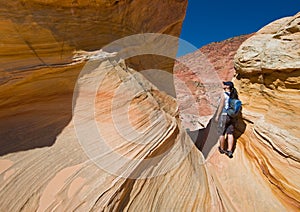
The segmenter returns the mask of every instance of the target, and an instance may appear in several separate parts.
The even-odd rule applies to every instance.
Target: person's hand
[[[216,122],[218,122],[219,118],[217,115],[214,120]]]

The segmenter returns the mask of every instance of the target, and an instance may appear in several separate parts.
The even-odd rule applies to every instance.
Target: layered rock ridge
[[[257,174],[261,179],[267,183],[271,191],[270,195],[274,195],[278,201],[276,204],[280,204],[285,207],[285,210],[297,211],[300,207],[300,197],[299,188],[300,182],[298,177],[300,173],[300,142],[300,129],[299,125],[300,121],[300,62],[300,12],[294,16],[280,19],[268,25],[260,30],[242,44],[238,50],[234,60],[235,68],[238,74],[235,82],[240,93],[240,97],[243,102],[243,116],[247,126],[245,133],[239,138],[237,146],[241,146],[241,152],[249,161]]]
[[[177,104],[173,98],[160,91],[127,65],[124,61],[105,57],[91,70],[78,78],[80,72],[91,64],[74,56],[97,49],[110,42],[124,36],[142,32],[155,32],[178,35],[184,15],[187,1],[163,1],[158,4],[162,7],[157,7],[157,1],[146,1],[95,1],[87,3],[82,1],[4,1],[0,15],[3,35],[1,39],[1,90],[0,121],[1,127],[0,190],[0,209],[7,211],[74,211],[157,210],[164,211],[214,209],[220,208],[216,191],[207,173],[201,153],[196,149],[179,122]],[[99,142],[93,140],[92,126],[96,126],[102,142],[99,148]],[[93,90],[89,90],[89,85],[97,88],[93,103],[89,101]],[[96,80],[99,73],[102,80],[100,86]],[[156,63],[145,57],[145,64]],[[89,113],[89,108],[94,108],[93,114]],[[72,102],[75,108],[72,116]],[[188,176],[187,180],[182,180],[183,176]],[[176,55],[172,48],[171,54]],[[73,93],[75,87],[79,89]]]
[[[168,1],[160,2],[158,7],[156,1],[124,1],[92,1],[88,2],[82,1],[48,1],[39,0],[35,1],[4,1],[0,9],[0,42],[1,46],[0,55],[0,109],[1,145],[0,156],[12,152],[30,149],[37,147],[50,146],[55,142],[56,137],[71,119],[73,90],[78,76],[85,64],[85,60],[77,60],[74,56],[81,51],[91,51],[99,49],[116,40],[132,34],[149,32],[162,33],[174,36],[179,35],[187,3],[186,1]],[[146,56],[133,59],[131,63],[137,67],[142,68],[144,63],[148,65],[152,63],[158,67],[155,59]],[[172,61],[162,65],[167,71],[172,72]],[[169,54],[176,55],[176,51],[172,49]]]
[[[87,64],[87,70],[79,79],[75,89],[77,97],[75,102],[73,119],[61,132],[52,146],[9,154],[1,157],[1,208],[10,211],[32,210],[43,211],[145,211],[157,210],[161,211],[202,210],[220,209],[216,191],[206,170],[203,157],[193,144],[180,123],[177,104],[173,98],[159,91],[140,74],[126,66],[124,61],[111,58],[103,58],[98,64],[96,68],[89,69],[93,65]],[[184,176],[188,176],[185,180],[181,180]]]
[[[246,35],[244,40],[238,44],[229,43],[229,47],[224,46],[223,50],[232,49],[231,57],[234,63],[227,63],[222,67],[218,61],[226,59],[217,55],[213,56],[215,52],[211,51],[205,61],[209,60],[215,71],[221,70],[219,78],[223,80],[229,80],[234,76],[234,82],[243,102],[242,116],[239,121],[235,135],[237,141],[232,159],[219,153],[217,147],[216,137],[210,137],[209,134],[216,133],[214,121],[206,129],[208,133],[199,132],[208,138],[199,147],[207,157],[206,164],[209,175],[217,189],[222,205],[222,210],[227,211],[299,211],[299,205],[299,148],[299,116],[299,58],[299,13],[292,17],[287,17],[271,23],[254,34]],[[194,86],[193,91],[197,90],[195,81],[199,79],[193,72],[192,75],[184,73],[188,70],[178,66],[181,69],[175,69],[180,78]],[[190,56],[190,64],[201,60],[205,51],[194,55],[195,57]],[[196,126],[187,119],[193,116],[185,117],[187,122],[182,122],[187,126]],[[212,50],[219,44],[212,44],[203,48]],[[194,98],[200,95],[195,92]],[[181,101],[183,107],[186,102]],[[201,95],[205,96],[205,92]]]
[[[132,67],[146,67],[153,62],[152,57],[130,61],[118,57],[119,52],[94,51],[110,42],[123,36],[146,31],[178,35],[186,5],[186,1],[120,1],[35,1],[6,1],[1,9],[1,19],[4,32],[3,45],[7,50],[14,49],[12,54],[1,54],[5,59],[1,70],[0,117],[1,130],[0,185],[0,210],[7,211],[288,211],[299,211],[299,128],[296,123],[299,116],[299,53],[299,14],[275,22],[262,29],[240,46],[235,58],[235,66],[238,74],[235,81],[244,105],[234,157],[230,159],[218,152],[215,145],[206,160],[192,142],[181,123],[178,106],[174,98],[161,91]],[[157,21],[152,17],[159,17],[156,12],[160,12],[165,18]],[[85,31],[77,32],[78,20]],[[98,38],[103,23],[103,35],[108,34],[102,38]],[[41,30],[41,37],[31,36]],[[101,26],[94,29],[93,21]],[[112,23],[107,17],[117,18]],[[273,57],[279,58],[274,66]],[[14,15],[7,11],[18,10]],[[217,96],[218,91],[214,91],[212,97]],[[86,17],[84,11],[91,11]],[[140,11],[144,16],[136,16]],[[124,29],[118,28],[120,22]],[[58,16],[46,16],[54,13]],[[165,7],[157,8],[162,3]],[[68,19],[72,24],[66,25]]]
[[[179,35],[187,3],[186,1],[169,1],[159,2],[159,7],[157,7],[157,1],[145,1],[137,0],[131,1],[123,0],[117,1],[113,0],[79,1],[51,1],[39,0],[29,1],[23,0],[21,1],[7,1],[3,2],[0,10],[1,32],[1,42],[2,46],[0,54],[1,56],[1,70],[29,69],[35,67],[63,64],[72,62],[73,51],[78,50],[85,50],[87,51],[100,49],[105,45],[113,41],[132,34],[151,32],[168,34],[175,36]]]

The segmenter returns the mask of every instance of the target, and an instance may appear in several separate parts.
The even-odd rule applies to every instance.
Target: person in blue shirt
[[[236,119],[229,116],[226,111],[229,109],[229,99],[238,99],[238,95],[237,91],[234,87],[234,86],[233,82],[229,81],[225,81],[227,82],[223,82],[223,87],[224,91],[221,100],[215,119],[218,123],[219,142],[219,146],[218,149],[221,154],[225,154],[230,158],[234,157],[233,156],[234,138],[233,132],[234,134],[234,130],[236,123]],[[225,151],[226,138],[227,137],[227,148]]]

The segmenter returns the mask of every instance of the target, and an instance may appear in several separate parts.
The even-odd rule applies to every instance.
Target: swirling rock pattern
[[[229,63],[225,64],[229,67],[221,72],[220,78],[226,80],[235,75],[234,82],[238,90],[243,103],[242,118],[239,122],[236,134],[237,141],[234,156],[230,161],[216,150],[216,146],[208,143],[216,144],[213,138],[208,136],[203,150],[210,151],[206,160],[206,166],[217,190],[219,197],[222,202],[222,210],[227,211],[299,211],[299,167],[299,116],[299,64],[299,13],[292,17],[287,17],[273,22],[247,38],[239,47],[236,53],[231,54],[236,73],[229,72],[229,76],[225,76],[231,68]],[[210,58],[211,63],[219,70],[217,62],[221,60],[218,56]],[[197,57],[191,58],[191,62],[197,61]],[[214,147],[207,150],[206,145]],[[186,79],[190,80],[190,76],[186,74]],[[211,45],[210,50],[215,46]],[[210,132],[214,131],[210,127]]]
[[[181,210],[185,208],[189,210],[217,207],[215,190],[211,190],[210,181],[207,175],[203,157],[193,144],[190,139],[180,125],[177,104],[173,98],[159,91],[138,73],[125,66],[124,62],[113,63],[106,58],[95,71],[85,75],[80,79],[78,99],[87,102],[90,94],[89,89],[83,86],[95,82],[95,75],[99,74],[104,77],[101,86],[96,95],[96,111],[94,119],[90,119],[90,115],[79,116],[77,122],[71,121],[57,137],[54,144],[49,147],[30,150],[2,156],[1,161],[1,208],[10,211],[32,210],[43,211],[104,211],[127,210],[131,211],[142,210]],[[89,146],[80,145],[77,135],[85,132],[88,139],[93,132],[88,128],[95,119],[105,145],[111,148],[94,158],[88,158],[85,152],[89,147],[93,152],[99,140]],[[87,113],[89,104],[87,104],[77,110]],[[118,112],[127,104],[130,104],[123,113]],[[183,181],[182,176],[190,176]],[[151,115],[156,117],[153,119],[148,119]],[[128,164],[122,162],[131,159]],[[131,136],[129,141],[126,136]],[[117,116],[113,116],[114,110]],[[74,123],[78,124],[76,129]],[[122,92],[117,91],[122,88]],[[134,132],[138,133],[134,137]],[[117,152],[119,156],[114,156]]]
[[[300,136],[299,132],[300,114],[299,87],[300,59],[299,55],[300,39],[300,30],[299,26],[300,20],[300,12],[294,16],[281,19],[271,23],[257,32],[240,46],[234,59],[235,65],[238,75],[235,81],[240,93],[240,96],[243,102],[243,114],[244,120],[247,125],[246,132],[239,138],[237,146],[241,146],[241,152],[247,160],[251,162],[251,166],[262,180],[268,183],[268,188],[272,191],[268,196],[277,198],[277,204],[282,204],[286,210],[298,211],[300,206],[299,180],[298,176],[300,172],[299,160]],[[269,198],[264,205],[271,203]],[[260,198],[264,195],[259,194]]]
[[[149,8],[157,8],[158,1],[36,1],[6,1],[1,8],[1,25],[6,35],[1,37],[4,46],[1,63],[0,124],[1,133],[0,182],[0,211],[295,211],[299,210],[299,128],[296,123],[299,116],[298,60],[293,48],[298,44],[298,15],[275,22],[273,30],[272,24],[243,43],[236,55],[235,64],[238,75],[235,82],[244,103],[243,118],[239,124],[240,133],[233,159],[228,159],[213,147],[206,160],[182,127],[175,99],[160,91],[141,74],[130,67],[124,60],[120,60],[113,54],[105,53],[101,60],[87,63],[75,57],[74,50],[92,51],[115,39],[110,37],[115,34],[117,38],[144,31],[161,32],[178,35],[187,1],[159,1],[163,18]],[[277,65],[258,65],[257,50],[263,51],[260,57],[264,61],[270,61],[272,50],[266,49],[269,40],[285,38],[289,39],[275,44],[284,50],[283,62],[277,61]],[[93,36],[102,29],[93,26],[93,21],[97,23],[110,23],[102,27],[109,35],[97,43]],[[72,115],[72,97],[75,86],[74,99],[75,108]],[[251,55],[255,59],[247,61],[248,66],[243,64]],[[276,47],[274,53],[279,59],[280,53]],[[116,18],[116,21],[107,21],[107,17]],[[85,33],[78,31],[77,26],[81,26]],[[79,71],[89,69],[82,76]],[[251,53],[252,45],[256,48],[255,53]],[[292,58],[285,59],[288,51]],[[264,35],[270,39],[260,39]],[[40,36],[33,36],[37,31]],[[159,17],[160,21],[151,18]]]
[[[1,146],[0,155],[39,147],[50,146],[55,142],[56,137],[71,119],[73,90],[79,73],[86,62],[74,58],[81,51],[90,51],[101,48],[110,42],[128,35],[147,32],[157,32],[177,36],[179,35],[187,4],[187,1],[164,1],[158,8],[155,1],[123,1],[48,1],[38,0],[36,1],[5,1],[1,3],[0,14],[0,42],[1,46],[0,55],[0,109],[0,128]],[[152,57],[142,57],[145,64],[156,63]],[[169,50],[175,56],[177,51]]]

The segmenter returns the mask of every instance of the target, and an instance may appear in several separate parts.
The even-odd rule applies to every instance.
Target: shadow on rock
[[[15,152],[44,147],[53,145],[55,142],[57,137],[70,121],[72,117],[72,94],[59,97],[54,97],[29,104],[19,105],[12,114],[8,114],[0,119],[0,156]]]
[[[196,146],[203,154],[206,159],[211,150],[218,142],[219,135],[218,134],[218,123],[214,121],[215,119],[215,115],[209,122],[206,128],[201,129],[193,131],[191,131],[187,130],[188,135],[189,135]],[[235,139],[234,150],[237,142],[237,139],[244,133],[246,128],[246,124],[242,118],[242,117],[241,113],[238,118],[237,126],[236,126],[234,134]]]

